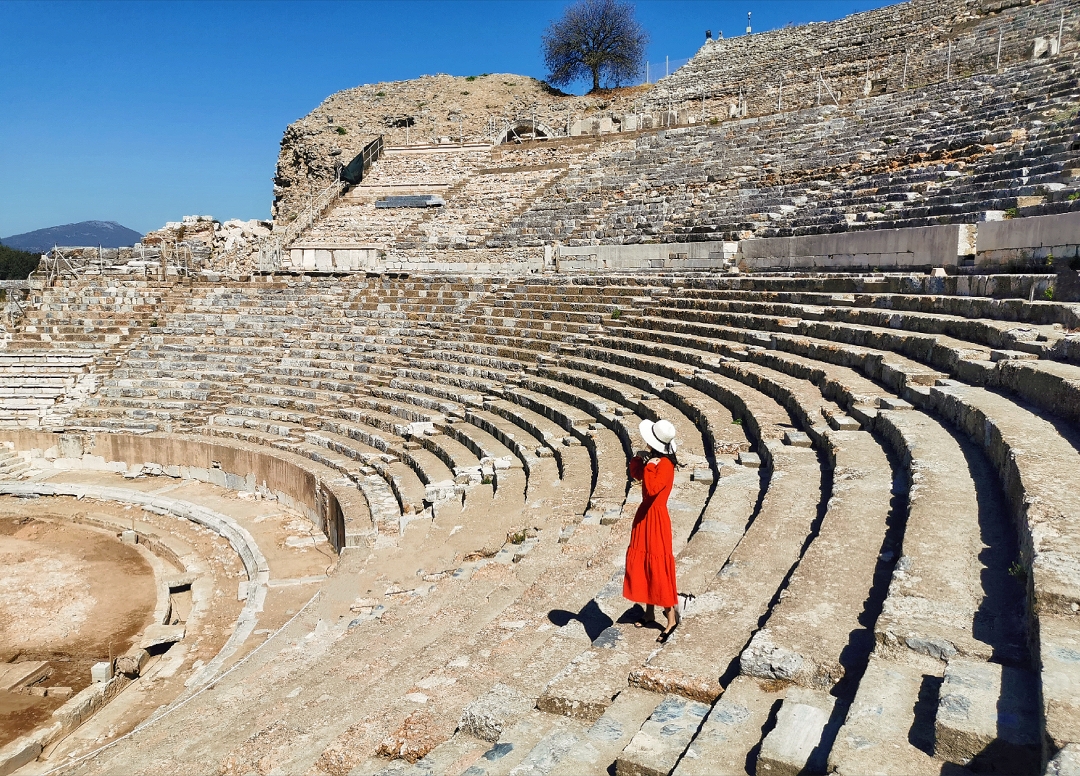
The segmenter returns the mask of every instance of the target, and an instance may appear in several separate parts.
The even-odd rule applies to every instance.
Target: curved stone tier
[[[602,773],[714,773],[719,762],[734,772],[932,773],[1008,762],[1014,773],[1037,773],[1052,757],[1065,764],[1080,738],[1080,669],[1072,656],[1080,644],[1080,541],[1077,306],[1008,296],[1011,280],[981,280],[998,298],[959,295],[959,281],[900,275],[716,276],[657,274],[647,276],[283,278],[162,288],[158,320],[112,344],[87,339],[99,388],[85,400],[74,399],[63,425],[6,434],[30,474],[82,468],[194,477],[290,505],[310,515],[341,553],[318,601],[207,691],[73,768],[91,774],[122,767],[175,773],[268,771],[346,773]],[[672,640],[660,648],[621,595],[622,558],[638,496],[624,475],[641,418],[673,421],[682,443],[671,508],[680,590],[694,595]],[[90,280],[43,290],[44,298],[98,293]]]

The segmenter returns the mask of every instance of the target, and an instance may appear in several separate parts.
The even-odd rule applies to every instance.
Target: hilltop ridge
[[[81,222],[43,228],[20,234],[0,238],[0,243],[9,247],[32,252],[47,252],[55,246],[83,246],[98,245],[104,248],[115,248],[129,246],[137,242],[142,238],[142,234],[113,221],[90,220]]]

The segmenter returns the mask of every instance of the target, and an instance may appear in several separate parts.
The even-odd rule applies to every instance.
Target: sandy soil
[[[63,497],[46,500],[50,510],[65,520],[92,520],[133,527],[139,532],[169,546],[176,554],[199,557],[204,573],[214,578],[211,605],[195,620],[187,621],[191,593],[172,594],[173,609],[188,626],[184,640],[150,662],[142,676],[34,766],[45,770],[71,755],[115,739],[185,692],[185,682],[193,672],[213,659],[228,640],[244,603],[237,600],[237,583],[247,579],[238,555],[224,538],[194,523],[172,517],[153,514],[128,505]],[[100,484],[160,494],[202,505],[233,517],[251,533],[271,568],[271,583],[253,635],[224,664],[225,669],[251,652],[311,599],[338,561],[328,542],[306,517],[273,501],[255,500],[207,484],[174,480],[166,477],[127,479],[103,472],[57,472],[49,480]],[[28,502],[0,498],[0,516],[24,505],[39,512],[46,503],[45,498]],[[77,574],[77,563],[64,563],[63,572],[69,576]],[[34,698],[34,702],[51,701],[44,714],[63,701]],[[130,548],[109,535],[109,539],[120,547]],[[89,662],[84,673],[89,681]]]
[[[136,548],[123,544],[106,532],[68,522],[38,503],[6,500],[0,517],[0,662],[47,660],[53,671],[43,685],[71,687],[75,693],[89,685],[91,665],[127,650],[136,634],[149,624],[157,601],[152,569]],[[0,745],[10,740],[43,721],[64,699],[0,692]]]

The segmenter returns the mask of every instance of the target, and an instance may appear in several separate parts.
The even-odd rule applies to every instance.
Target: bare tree
[[[616,87],[628,82],[640,73],[649,36],[634,17],[633,5],[617,0],[579,0],[566,9],[562,18],[549,24],[542,37],[542,45],[545,63],[549,73],[547,81],[555,86],[563,86],[591,75],[593,92],[599,90],[601,77]]]

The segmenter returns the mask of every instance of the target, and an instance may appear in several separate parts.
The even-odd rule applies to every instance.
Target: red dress
[[[623,594],[626,599],[643,604],[650,604],[667,608],[677,605],[677,588],[675,574],[675,563],[672,548],[672,531],[667,502],[673,485],[674,464],[664,456],[646,463],[636,456],[629,462],[629,473],[633,479],[642,481],[642,502],[636,513],[627,552]]]

